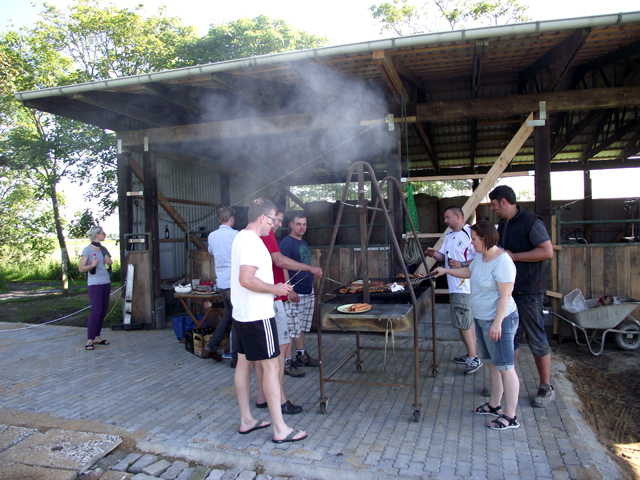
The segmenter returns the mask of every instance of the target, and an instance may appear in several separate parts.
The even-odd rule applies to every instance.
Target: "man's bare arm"
[[[270,293],[279,296],[286,296],[292,289],[291,285],[279,283],[275,285],[264,282],[255,276],[258,268],[254,266],[244,265],[240,265],[239,277],[240,285],[247,289],[257,293]]]
[[[279,252],[272,252],[271,255],[272,260],[275,265],[286,270],[300,270],[310,272],[317,278],[321,278],[323,274],[322,268],[309,265],[295,261]]]
[[[540,244],[530,251],[515,253],[507,250],[508,255],[509,254],[513,261],[530,262],[537,262],[552,258],[553,256],[553,246],[550,240],[548,240]]]

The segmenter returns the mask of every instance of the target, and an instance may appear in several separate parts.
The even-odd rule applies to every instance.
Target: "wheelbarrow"
[[[577,344],[582,346],[586,345],[594,356],[600,355],[604,349],[605,337],[610,332],[615,334],[615,341],[618,347],[623,350],[634,350],[640,347],[640,322],[630,314],[640,303],[636,300],[629,298],[614,297],[614,305],[598,306],[599,299],[586,300],[588,309],[580,312],[569,312],[564,305],[560,307],[566,318],[551,311],[549,313],[570,324]],[[578,330],[584,334],[587,343],[580,343],[578,336]],[[594,352],[591,345],[593,341],[601,345],[598,352]],[[590,337],[587,330],[593,330]],[[597,338],[600,331],[602,331],[601,337]]]

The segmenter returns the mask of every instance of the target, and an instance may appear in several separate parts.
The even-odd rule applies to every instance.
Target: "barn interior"
[[[497,176],[535,174],[535,202],[525,206],[541,216],[550,232],[556,232],[555,284],[547,286],[556,302],[574,288],[581,288],[587,298],[609,294],[640,298],[640,257],[637,244],[619,242],[637,235],[637,223],[611,220],[637,220],[637,201],[628,205],[622,200],[591,200],[591,170],[640,167],[640,12],[526,23],[418,35],[247,58],[187,68],[16,94],[22,104],[117,132],[118,190],[122,260],[136,264],[145,280],[135,284],[141,300],[134,313],[135,321],[160,328],[166,324],[162,283],[214,276],[212,262],[206,253],[206,234],[217,227],[217,207],[233,204],[240,213],[253,198],[264,197],[284,203],[286,199],[307,211],[311,228],[307,236],[314,249],[314,261],[323,266],[339,200],[307,203],[290,191],[293,186],[344,184],[352,163],[362,160],[371,165],[378,181],[389,175],[405,182],[432,180],[472,179],[477,190],[525,124],[532,130]],[[585,199],[557,216],[559,205],[551,200],[550,172],[583,171]],[[344,283],[353,280],[361,254],[359,234],[344,227],[338,256],[325,269],[330,277]],[[373,276],[391,276],[398,261],[389,245],[389,229],[381,224],[367,254]],[[439,220],[447,199],[416,197],[424,247],[445,230]],[[401,242],[405,219],[399,205],[402,192],[391,188],[385,199],[393,215],[393,233]],[[583,243],[568,243],[569,233],[577,227],[572,222],[582,222]],[[476,202],[472,209],[477,218],[496,220],[487,207]],[[355,225],[355,217],[346,217],[343,225]]]

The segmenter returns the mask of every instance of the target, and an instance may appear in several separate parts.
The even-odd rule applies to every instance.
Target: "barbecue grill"
[[[360,270],[362,274],[363,292],[340,294],[340,289],[336,289],[327,295],[335,297],[320,304],[320,321],[317,329],[318,335],[318,350],[320,362],[320,412],[324,414],[328,412],[329,399],[325,394],[325,382],[413,388],[414,398],[412,419],[417,422],[420,417],[421,406],[419,402],[419,344],[418,329],[420,320],[426,315],[430,307],[432,313],[433,353],[432,374],[436,374],[438,370],[436,347],[434,282],[430,276],[413,280],[403,262],[401,273],[407,281],[404,292],[394,292],[386,291],[378,293],[370,292],[370,281],[380,281],[386,284],[405,279],[368,279],[367,248],[377,212],[381,211],[388,227],[390,240],[398,258],[402,258],[402,253],[387,209],[384,204],[379,208],[382,186],[386,181],[390,197],[394,188],[401,192],[400,182],[395,177],[386,177],[378,183],[372,168],[367,162],[355,162],[349,171],[334,228],[324,271],[329,272],[331,258],[352,176],[357,167],[359,199],[356,207],[360,215],[360,224],[362,255]],[[351,358],[356,357],[356,371],[362,372],[361,350],[383,350],[383,347],[362,347],[360,341],[360,332],[388,332],[413,331],[413,348],[395,349],[413,351],[414,369],[414,379],[412,384],[398,383],[361,382],[332,378]],[[356,332],[356,346],[332,371],[325,375],[322,348],[322,330]],[[372,189],[377,199],[374,207],[369,207],[364,195],[364,171],[366,167],[370,176]],[[364,312],[340,312],[338,308],[351,303],[368,303],[372,308]],[[409,219],[415,239],[417,235],[404,198],[400,195],[402,206]],[[324,277],[320,283],[318,298],[323,298]],[[367,224],[367,209],[374,210],[369,226]],[[423,251],[419,247],[422,263],[427,264]]]

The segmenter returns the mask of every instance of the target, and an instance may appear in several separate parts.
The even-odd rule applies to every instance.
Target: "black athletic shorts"
[[[265,360],[277,357],[280,353],[277,327],[275,317],[272,318],[248,322],[239,322],[234,320],[233,325],[233,332],[234,342],[237,346],[237,352],[245,355],[248,361],[258,361]]]

